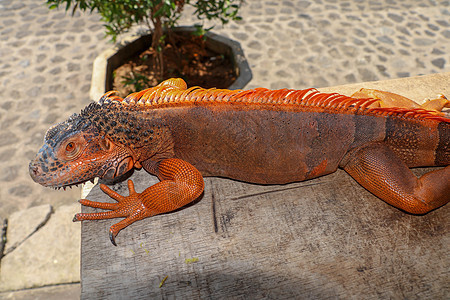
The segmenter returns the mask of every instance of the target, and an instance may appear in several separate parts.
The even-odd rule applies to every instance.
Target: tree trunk
[[[152,37],[152,47],[156,53],[155,57],[156,61],[156,65],[160,66],[158,71],[157,69],[158,76],[161,81],[164,73],[164,67],[163,52],[164,44],[160,42],[163,35],[163,33],[162,22],[161,17],[154,17],[154,13],[153,13],[151,19],[154,27]],[[155,12],[158,11],[158,7],[156,7]]]

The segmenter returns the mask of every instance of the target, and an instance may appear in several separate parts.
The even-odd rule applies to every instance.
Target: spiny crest
[[[99,112],[102,108],[100,104],[93,102],[92,102],[84,108],[81,112],[81,117],[86,118],[88,118],[99,113]]]
[[[394,115],[404,117],[406,118],[427,119],[439,121],[439,122],[450,123],[450,118],[445,117],[443,116],[437,115],[432,111],[420,108],[413,108],[407,109],[409,108],[393,107],[374,107],[368,109],[368,113],[371,113],[384,116],[389,116]]]
[[[50,127],[46,132],[44,137],[44,141],[48,141],[52,139],[59,131],[64,130],[67,126],[67,121],[65,121],[56,124]]]
[[[130,108],[139,109],[165,107],[177,104],[210,103],[233,103],[277,105],[288,106],[288,105],[325,111],[341,112],[358,114],[363,112],[367,114],[386,116],[397,116],[406,118],[427,119],[432,119],[443,122],[450,122],[450,119],[433,114],[429,111],[423,109],[389,108],[372,108],[370,105],[380,100],[366,98],[360,99],[350,97],[335,93],[322,93],[313,88],[301,90],[286,89],[272,90],[264,88],[258,88],[246,91],[238,90],[216,89],[217,88],[206,89],[198,87],[187,88],[186,84],[183,80],[179,79],[169,79],[152,88],[128,95],[125,99],[118,97],[115,92],[110,92],[104,95],[100,100],[100,104],[109,103],[119,103]]]
[[[90,121],[79,114],[74,114],[67,119],[67,120],[54,125],[48,129],[44,137],[44,143],[48,144],[54,147],[60,142],[69,136],[76,132],[79,132],[84,130],[91,125]]]
[[[65,121],[56,124],[50,127],[47,131],[44,137],[44,141],[49,142],[53,139],[57,142],[58,140],[57,135],[62,137],[75,131],[84,129],[91,124],[91,118],[96,116],[101,108],[100,104],[92,103],[82,110],[80,114],[73,114]]]
[[[115,142],[130,147],[138,148],[149,144],[155,135],[161,130],[162,124],[159,120],[153,119],[150,125],[146,120],[142,110],[139,111],[136,106],[130,106],[125,109],[117,99],[123,100],[111,92],[102,97],[102,104],[94,103],[89,104],[81,113],[82,117],[90,122],[98,131],[102,136],[106,135]],[[132,113],[136,111],[139,113]]]
[[[72,114],[67,120],[56,124],[50,127],[47,131],[44,137],[44,141],[48,141],[54,138],[56,134],[60,132],[79,129],[83,127],[85,127],[84,126],[86,122],[85,118],[81,116],[78,114]]]

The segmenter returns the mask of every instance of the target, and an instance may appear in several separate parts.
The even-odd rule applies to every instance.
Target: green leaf
[[[88,10],[99,13],[102,20],[105,24],[105,33],[115,41],[117,37],[135,25],[144,23],[149,24],[149,30],[152,30],[151,26],[156,20],[163,25],[170,28],[175,26],[183,11],[183,5],[191,5],[194,9],[194,15],[200,20],[220,20],[224,25],[231,20],[241,20],[242,18],[238,16],[238,12],[243,0],[156,0],[56,0],[47,0],[46,3],[50,10],[57,8],[61,5],[65,5],[66,12],[72,7],[72,14],[78,9],[83,11]],[[197,35],[203,35],[210,29],[197,29]]]

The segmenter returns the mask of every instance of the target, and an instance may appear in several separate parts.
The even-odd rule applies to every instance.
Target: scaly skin
[[[419,109],[369,107],[379,100],[352,98],[336,94],[322,94],[313,89],[295,91],[258,89],[246,91],[188,88],[182,79],[170,79],[153,88],[132,94],[122,100],[111,91],[100,98],[100,104],[92,103],[79,114],[49,129],[45,137],[44,145],[30,164],[30,175],[37,182],[45,186],[57,188],[78,184],[97,177],[107,181],[120,179],[133,168],[143,168],[162,181],[136,194],[132,181],[128,181],[130,196],[121,196],[102,184],[100,189],[119,202],[114,204],[80,200],[83,205],[109,210],[108,212],[75,215],[74,221],[126,217],[110,228],[110,237],[113,244],[119,231],[134,222],[150,216],[175,210],[198,198],[204,190],[203,176],[221,176],[254,183],[275,184],[306,180],[330,173],[341,167],[365,188],[386,202],[409,213],[424,214],[445,204],[450,201],[450,119]],[[430,172],[418,179],[409,168],[419,166],[446,166],[441,169]]]

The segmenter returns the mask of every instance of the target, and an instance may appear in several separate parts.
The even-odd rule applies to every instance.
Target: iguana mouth
[[[78,186],[87,182],[88,181],[94,182],[94,178],[90,179],[81,180],[73,182],[67,183],[69,182],[56,182],[53,179],[54,176],[47,174],[48,169],[43,169],[36,161],[32,161],[29,165],[29,173],[33,180],[38,183],[46,187],[52,188],[58,190],[62,188],[66,191],[66,188],[78,187]]]
[[[64,190],[66,190],[68,188],[72,189],[74,187],[80,187],[78,186],[84,184],[89,181],[94,184],[94,179],[88,179],[90,180],[81,181],[76,183],[64,185],[58,186],[46,186],[56,190],[60,190],[62,188]]]

